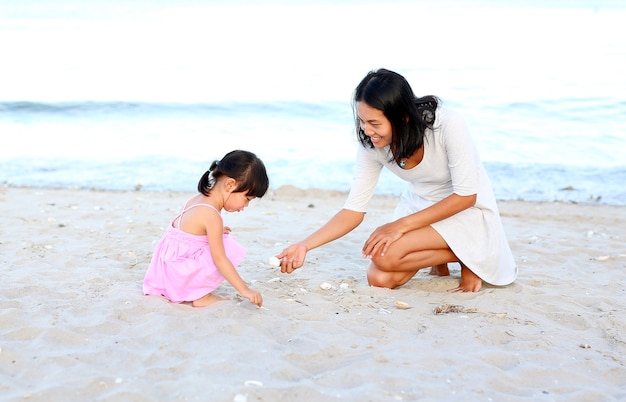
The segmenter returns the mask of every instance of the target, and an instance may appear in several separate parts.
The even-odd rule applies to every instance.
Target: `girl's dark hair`
[[[264,164],[254,153],[241,150],[235,150],[228,153],[220,160],[213,161],[208,171],[203,174],[198,183],[198,191],[207,197],[217,181],[221,177],[228,177],[237,180],[237,186],[234,192],[247,192],[247,196],[260,198],[267,192],[269,185],[269,181]]]
[[[418,98],[414,94],[409,84],[403,76],[390,70],[380,69],[368,73],[355,89],[353,107],[357,136],[360,143],[364,146],[374,147],[370,139],[360,127],[360,123],[356,108],[356,103],[361,101],[370,106],[381,111],[390,122],[392,129],[391,156],[390,161],[395,160],[397,164],[404,158],[408,158],[416,152],[424,143],[424,133],[427,128],[433,128],[436,110],[440,100],[435,96],[430,95]]]

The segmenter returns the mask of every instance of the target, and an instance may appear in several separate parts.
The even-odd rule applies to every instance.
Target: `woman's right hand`
[[[304,263],[306,256],[307,251],[307,246],[301,242],[296,244],[292,245],[285,249],[281,253],[276,256],[280,261],[281,272],[290,274],[296,269],[301,267]]]

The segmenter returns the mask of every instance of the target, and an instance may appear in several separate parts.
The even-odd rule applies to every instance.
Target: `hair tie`
[[[210,168],[208,171],[208,172],[212,172],[212,171],[219,166],[220,161],[216,160],[215,163],[215,167]]]

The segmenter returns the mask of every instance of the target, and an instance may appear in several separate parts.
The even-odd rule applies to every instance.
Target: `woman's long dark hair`
[[[440,102],[438,98],[432,95],[416,98],[409,84],[403,76],[390,70],[380,69],[368,73],[355,89],[353,107],[357,135],[358,139],[363,146],[373,148],[371,140],[360,127],[360,122],[356,110],[356,102],[363,102],[369,106],[381,111],[390,122],[392,129],[391,156],[390,161],[394,160],[399,164],[401,159],[408,158],[423,146],[425,130],[433,127],[436,114],[436,109]]]
[[[237,181],[237,186],[234,192],[247,192],[247,196],[256,197],[260,198],[267,192],[269,185],[269,181],[264,164],[254,153],[247,151],[239,150],[235,150],[228,153],[220,160],[213,161],[208,171],[203,174],[198,183],[198,191],[207,197],[211,190],[219,178],[224,176],[232,178]]]

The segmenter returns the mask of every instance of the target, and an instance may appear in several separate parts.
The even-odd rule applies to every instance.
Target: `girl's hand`
[[[280,260],[281,272],[290,274],[296,269],[301,267],[304,263],[306,257],[307,249],[307,245],[300,243],[289,246],[281,253],[275,256]]]
[[[369,237],[366,241],[362,250],[364,258],[369,258],[379,252],[382,257],[385,254],[392,243],[401,238],[404,233],[399,230],[399,225],[395,222],[391,222],[377,228]]]
[[[262,297],[260,293],[251,289],[247,289],[246,291],[242,292],[242,296],[248,299],[252,304],[256,304],[259,307],[263,306],[262,305],[263,301]]]
[[[226,226],[224,226],[223,229],[223,234],[230,234],[232,230],[230,227]]]

